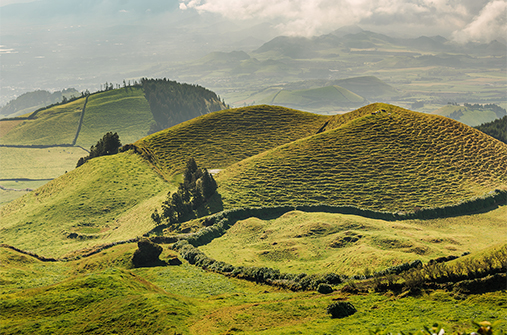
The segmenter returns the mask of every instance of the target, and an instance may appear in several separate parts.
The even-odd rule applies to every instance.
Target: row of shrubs
[[[458,215],[472,212],[506,203],[507,201],[507,190],[495,190],[482,197],[477,197],[451,206],[430,208],[425,208],[409,213],[394,213],[362,209],[354,206],[334,206],[321,204],[317,205],[286,206],[268,207],[249,207],[237,208],[223,211],[207,217],[202,222],[205,227],[185,238],[188,242],[194,246],[201,246],[210,243],[213,239],[221,236],[225,234],[226,230],[238,220],[246,219],[250,217],[267,218],[275,218],[294,210],[298,210],[306,212],[322,212],[359,215],[370,218],[389,220],[420,219],[426,219]],[[393,271],[406,271],[403,269],[393,269]]]
[[[304,273],[299,274],[283,273],[276,269],[265,267],[243,266],[234,266],[230,264],[210,258],[201,251],[186,240],[181,240],[173,245],[173,249],[177,250],[181,256],[190,263],[207,270],[234,277],[258,283],[281,287],[295,291],[304,290],[317,290],[323,293],[328,293],[332,292],[331,285],[335,285],[342,282],[342,278],[337,274],[332,273],[308,275]]]

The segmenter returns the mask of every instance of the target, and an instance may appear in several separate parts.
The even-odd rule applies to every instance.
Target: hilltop
[[[372,104],[348,114],[335,116],[327,125],[326,131],[262,153],[231,166],[220,173],[217,180],[225,207],[246,206],[268,206],[300,203],[302,198],[305,203],[323,203],[337,205],[353,205],[369,209],[397,211],[448,205],[484,194],[495,189],[507,187],[507,146],[472,128],[447,118],[414,112],[387,104]]]
[[[164,176],[169,176],[182,171],[188,158],[193,157],[199,165],[207,168],[220,169],[267,150],[316,133],[330,117],[279,107],[262,105],[242,108],[223,110],[199,117],[146,137],[134,143],[138,147],[146,153],[148,157]]]
[[[105,90],[90,94],[84,93],[80,96],[44,107],[23,116],[0,121],[1,178],[0,203],[8,202],[34,188],[73,169],[80,157],[87,156],[87,150],[108,132],[118,133],[122,144],[131,143],[140,139],[148,134],[204,114],[226,108],[225,103],[214,93],[202,87],[195,85],[182,84],[164,79],[144,79],[140,82],[114,89],[114,85],[106,83]]]

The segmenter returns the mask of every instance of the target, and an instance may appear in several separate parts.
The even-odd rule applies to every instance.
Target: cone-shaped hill
[[[354,205],[362,208],[393,211],[449,205],[484,194],[497,188],[505,189],[507,185],[507,145],[463,124],[444,117],[414,112],[386,104],[373,104],[347,114],[335,116],[327,125],[329,130],[268,151],[235,164],[220,173],[217,179],[225,207],[320,203],[339,205]]]
[[[161,172],[167,178],[176,172],[182,171],[188,158],[193,157],[200,166],[211,168],[223,168],[264,151],[317,133],[326,123],[330,117],[298,111],[281,107],[261,105],[236,109],[223,110],[205,115],[188,121],[141,139],[135,143]]]

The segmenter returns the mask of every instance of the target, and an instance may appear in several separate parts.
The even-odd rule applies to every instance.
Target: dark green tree
[[[90,153],[88,156],[80,158],[77,163],[76,168],[80,166],[90,159],[106,155],[110,155],[118,153],[118,150],[121,146],[121,142],[117,133],[108,132],[98,141],[96,145],[92,145],[90,149]]]

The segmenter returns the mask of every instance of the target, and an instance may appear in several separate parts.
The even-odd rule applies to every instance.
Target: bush
[[[138,249],[134,253],[132,259],[132,263],[137,267],[148,266],[160,262],[159,256],[163,250],[161,246],[152,242],[147,239],[141,239],[138,243]]]
[[[318,285],[317,290],[319,293],[326,294],[332,293],[333,291],[332,287],[330,285],[321,283],[321,284]]]
[[[327,314],[331,314],[331,318],[343,318],[349,316],[353,314],[357,311],[356,309],[351,303],[347,302],[339,301],[340,302],[335,302],[330,304],[327,308]]]

